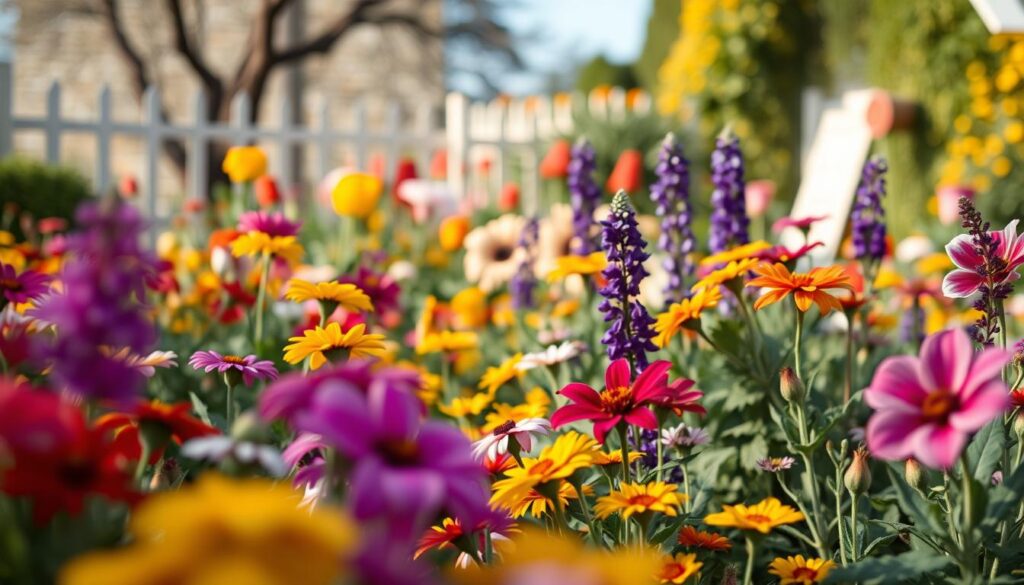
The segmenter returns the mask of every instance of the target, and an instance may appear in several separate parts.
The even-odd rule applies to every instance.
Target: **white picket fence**
[[[61,86],[54,81],[47,95],[45,115],[36,118],[14,115],[11,63],[0,62],[0,158],[13,152],[15,132],[43,132],[45,139],[45,161],[60,164],[62,139],[66,134],[86,135],[96,140],[95,163],[92,179],[97,193],[110,190],[118,178],[112,176],[111,141],[121,135],[143,140],[145,147],[144,163],[137,173],[145,210],[153,220],[159,223],[157,199],[161,192],[159,166],[163,141],[179,138],[187,147],[187,181],[182,190],[194,197],[207,196],[208,153],[212,143],[276,145],[271,171],[285,190],[305,181],[308,186],[342,163],[333,154],[343,149],[355,153],[354,165],[365,170],[371,151],[384,152],[386,177],[391,178],[400,154],[414,152],[422,173],[437,148],[447,150],[447,180],[454,191],[478,207],[486,204],[509,178],[513,163],[520,172],[523,207],[528,213],[535,209],[540,186],[537,168],[551,138],[572,133],[574,108],[586,108],[591,114],[610,119],[623,119],[629,111],[645,113],[651,110],[650,96],[615,89],[586,96],[569,95],[475,102],[458,93],[449,94],[443,104],[424,104],[404,123],[399,104],[388,104],[383,129],[369,128],[364,103],[338,104],[323,100],[315,126],[291,125],[293,105],[286,100],[281,101],[278,126],[250,125],[251,102],[246,95],[239,95],[232,105],[230,124],[208,122],[202,93],[194,96],[190,124],[162,120],[159,93],[152,87],[143,99],[141,123],[125,122],[114,117],[110,88],[104,88],[98,95],[98,118],[90,120],[65,118],[61,109]],[[315,151],[313,177],[292,177],[294,146]],[[331,108],[341,105],[354,108],[354,124],[347,128],[332,128]],[[485,159],[490,170],[485,176],[477,169]]]

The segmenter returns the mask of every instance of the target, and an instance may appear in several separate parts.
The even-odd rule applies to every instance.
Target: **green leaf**
[[[985,538],[990,540],[994,537],[998,524],[1004,520],[1009,519],[1011,510],[1015,508],[1024,497],[1024,465],[1017,468],[1014,472],[999,485],[991,489],[989,493],[989,499],[980,528]]]
[[[674,535],[678,533],[686,518],[679,517],[668,520],[663,527],[652,535],[649,540],[649,543],[653,545],[660,545]]]
[[[966,451],[967,458],[974,470],[972,475],[983,485],[988,485],[992,475],[1002,457],[1005,444],[1002,419],[998,418],[982,428],[975,436]]]
[[[849,583],[860,582],[865,584],[878,583],[891,583],[918,578],[929,573],[941,571],[952,565],[953,561],[952,557],[936,555],[928,551],[913,551],[897,556],[888,556],[868,558],[851,565],[834,569],[829,575],[825,583]]]
[[[207,407],[203,401],[194,393],[190,391],[189,396],[193,406],[194,411],[201,420],[208,425],[213,426],[213,424],[210,419]]]
[[[928,533],[937,541],[946,541],[946,530],[941,519],[941,512],[936,504],[927,500],[909,486],[903,478],[899,476],[889,466],[888,470],[892,484],[896,492],[900,507],[914,522],[917,527]]]
[[[875,539],[870,543],[869,543],[861,555],[863,557],[867,557],[869,556],[878,549],[888,546],[898,538],[898,534],[888,534]]]

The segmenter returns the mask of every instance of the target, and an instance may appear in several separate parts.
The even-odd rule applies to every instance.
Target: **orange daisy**
[[[826,290],[831,289],[844,289],[850,292],[854,292],[851,280],[840,266],[821,267],[813,268],[809,273],[791,273],[784,264],[777,263],[773,265],[763,265],[753,269],[758,276],[747,283],[747,287],[763,287],[768,291],[756,300],[754,306],[756,310],[783,300],[791,293],[798,309],[802,312],[808,311],[812,303],[816,304],[823,315],[827,314],[833,310],[843,310],[840,301]]]
[[[717,533],[698,530],[692,526],[684,526],[681,530],[678,536],[678,544],[685,548],[699,548],[714,551],[726,551],[731,549],[732,545],[729,539]]]

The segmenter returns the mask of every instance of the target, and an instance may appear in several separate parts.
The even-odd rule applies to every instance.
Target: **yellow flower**
[[[503,361],[503,362],[497,366],[489,367],[482,376],[478,386],[479,389],[485,390],[493,394],[503,385],[515,379],[521,378],[525,372],[519,370],[517,366],[522,358],[523,353],[518,353]]]
[[[460,291],[452,297],[450,304],[452,311],[455,315],[458,326],[466,328],[476,328],[485,326],[488,321],[488,313],[487,294],[477,287],[471,286]]]
[[[919,260],[915,266],[917,272],[924,276],[935,274],[943,274],[948,270],[954,267],[947,254],[943,252],[930,254]]]
[[[646,484],[626,483],[621,485],[619,490],[614,490],[607,496],[598,498],[594,510],[597,517],[603,519],[615,513],[619,513],[625,521],[634,514],[640,515],[649,512],[660,512],[670,516],[676,516],[678,507],[684,502],[687,496],[678,492],[676,485],[659,481]]]
[[[673,556],[666,556],[663,561],[662,569],[659,575],[662,583],[680,584],[684,583],[692,576],[698,572],[704,563],[696,561],[696,554],[692,553],[684,554],[680,553]]]
[[[604,252],[595,252],[585,256],[574,255],[564,256],[555,259],[555,267],[547,273],[547,278],[548,282],[557,282],[571,275],[591,275],[601,272],[607,265],[607,259]]]
[[[875,289],[884,289],[893,287],[902,284],[904,280],[900,273],[888,265],[884,265],[880,268],[873,285]]]
[[[458,250],[462,247],[465,237],[469,231],[470,223],[467,217],[460,215],[446,217],[439,225],[438,237],[441,248],[447,252],[453,252]]]
[[[485,433],[491,432],[496,428],[510,420],[517,422],[529,418],[543,418],[547,417],[550,400],[548,393],[538,387],[527,393],[525,402],[514,405],[503,403],[497,403],[492,406],[492,412],[485,415],[485,423],[481,430]]]
[[[229,149],[222,163],[222,169],[233,183],[239,183],[250,182],[266,174],[267,168],[267,156],[261,148],[253,146],[236,146]]]
[[[565,318],[570,316],[580,309],[580,302],[575,299],[564,299],[555,304],[551,311],[551,317],[554,319]]]
[[[546,497],[535,490],[531,490],[529,494],[516,506],[509,513],[514,518],[520,518],[528,512],[535,518],[540,518],[548,513],[552,506],[552,502]],[[569,499],[578,499],[579,495],[571,483],[561,480],[558,487],[557,497],[562,508],[566,508]],[[584,495],[593,495],[593,488],[586,484],[583,488]]]
[[[622,460],[622,456],[620,448],[610,452],[598,451],[595,455],[594,464],[600,466],[621,466]],[[628,455],[628,462],[632,464],[643,456],[641,452],[631,451]]]
[[[836,565],[833,561],[817,558],[805,559],[801,554],[784,558],[779,557],[772,561],[768,572],[781,578],[780,585],[811,585],[822,582]]]
[[[493,394],[486,392],[481,392],[469,397],[456,397],[448,404],[442,404],[438,406],[439,411],[453,418],[464,418],[479,415],[492,402],[494,398]]]
[[[328,361],[328,356],[334,356],[347,350],[349,358],[381,357],[388,351],[383,341],[386,336],[379,334],[367,334],[365,324],[357,324],[343,334],[338,323],[332,322],[325,328],[318,326],[311,330],[306,330],[303,335],[289,338],[292,343],[285,347],[284,361],[294,365],[309,357],[311,370],[317,370]]]
[[[667,347],[672,339],[680,330],[699,323],[701,312],[705,309],[714,308],[722,299],[719,287],[708,289],[700,289],[692,297],[684,299],[680,302],[672,304],[665,312],[658,315],[655,325],[655,330],[658,334],[653,341],[661,348]]]
[[[299,263],[304,252],[302,245],[298,242],[295,236],[272,236],[259,231],[251,231],[236,238],[231,244],[232,254],[237,257],[263,255],[280,257],[292,264]]]
[[[475,348],[479,342],[476,333],[472,332],[447,331],[434,332],[428,333],[422,337],[416,348],[417,354],[421,355],[440,352],[448,352],[463,351]]]
[[[523,466],[506,471],[506,478],[493,483],[491,504],[509,509],[515,508],[528,496],[530,491],[549,482],[567,478],[579,469],[591,466],[599,446],[595,440],[574,431],[570,431],[560,437],[551,445],[542,450],[538,458],[523,458]]]
[[[746,259],[731,262],[724,267],[709,273],[691,287],[692,292],[705,288],[716,288],[737,278],[741,277],[759,263],[754,259]]]
[[[331,197],[333,209],[339,216],[352,217],[358,219],[365,219],[373,212],[377,205],[383,189],[381,180],[375,176],[364,173],[349,173],[342,177],[334,187]]]
[[[74,560],[63,568],[59,581],[65,585],[158,585],[172,583],[254,583],[273,585],[336,583],[342,576],[344,559],[353,552],[358,543],[353,526],[340,511],[319,506],[315,509],[300,508],[300,499],[289,485],[259,479],[233,480],[207,472],[192,486],[154,494],[134,511],[130,523],[133,543],[117,550],[89,553]]]
[[[373,311],[373,305],[368,295],[354,284],[340,283],[334,281],[314,283],[294,278],[288,282],[285,298],[294,302],[302,302],[313,300],[324,302],[336,303],[349,311]]]
[[[758,240],[753,242],[735,247],[703,258],[700,262],[700,266],[711,266],[721,264],[727,264],[731,262],[749,259],[755,254],[761,251],[771,248],[771,244],[762,240]]]
[[[773,497],[769,497],[754,505],[749,507],[743,504],[738,504],[734,506],[725,505],[722,512],[711,514],[705,517],[704,522],[710,526],[731,527],[768,534],[777,526],[794,523],[804,520],[804,514],[787,505],[783,505],[779,500]]]

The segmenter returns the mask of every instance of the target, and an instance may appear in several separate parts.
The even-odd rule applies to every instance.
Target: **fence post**
[[[61,122],[60,118],[61,96],[61,91],[59,83],[53,80],[47,93],[47,114],[45,122],[46,148],[46,158],[48,163],[55,165],[60,162],[60,146]]]
[[[278,177],[283,193],[287,194],[289,199],[296,186],[296,181],[293,173],[295,169],[294,160],[294,153],[292,148],[291,131],[293,123],[293,104],[290,96],[286,94],[282,99],[280,115],[281,119],[280,126],[280,137],[278,143],[278,157],[281,161],[277,163]]]
[[[146,212],[149,220],[150,244],[155,248],[158,228],[157,221],[156,204],[158,193],[159,162],[162,134],[162,122],[160,99],[159,93],[156,87],[151,86],[146,89],[143,100],[145,112],[144,116],[146,131],[145,135],[146,147]]]
[[[445,121],[445,126],[447,145],[447,180],[450,187],[459,198],[466,198],[466,184],[465,169],[468,146],[468,110],[466,97],[458,93],[449,93],[446,98]]]
[[[0,55],[0,159],[12,153],[13,147],[13,85],[12,64]]]
[[[324,95],[321,102],[319,117],[319,129],[317,137],[318,151],[318,171],[317,186],[321,182],[332,169],[332,146],[330,138],[331,130],[330,107],[330,102],[328,97]]]
[[[97,149],[96,153],[94,185],[97,194],[104,194],[111,186],[111,163],[110,150],[112,134],[111,89],[105,84],[99,94],[99,119],[96,134]]]
[[[400,106],[395,100],[390,100],[387,107],[386,116],[385,134],[387,137],[385,165],[383,178],[385,181],[394,176],[397,167],[399,155],[398,142],[398,135],[400,131],[400,127],[401,113]]]
[[[193,96],[193,125],[190,131],[190,141],[188,173],[188,191],[187,196],[199,199],[205,203],[208,199],[208,173],[209,149],[210,140],[204,133],[208,123],[207,108],[207,98],[202,90],[198,90]]]
[[[369,143],[367,137],[367,120],[366,103],[363,98],[358,98],[353,109],[354,122],[354,159],[350,159],[346,156],[347,162],[354,160],[354,164],[358,172],[367,172],[368,150]]]

